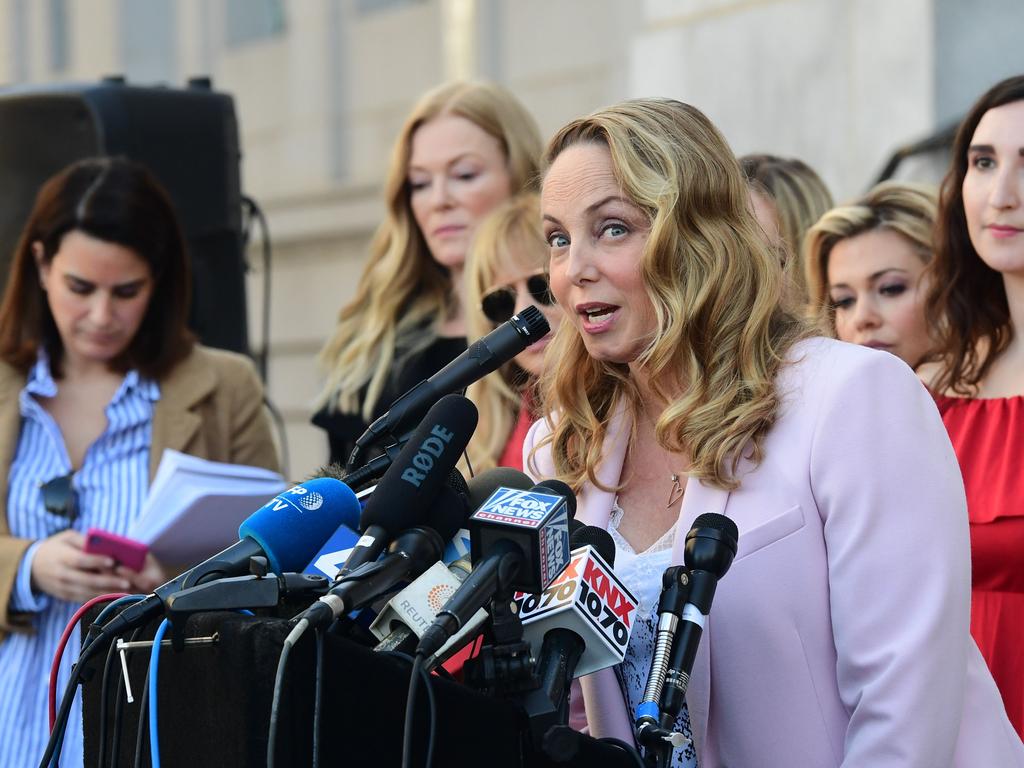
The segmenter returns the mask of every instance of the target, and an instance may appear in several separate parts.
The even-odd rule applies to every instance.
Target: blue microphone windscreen
[[[267,556],[272,572],[279,573],[301,571],[324,543],[341,524],[357,529],[360,515],[360,504],[354,493],[345,483],[333,478],[324,477],[311,479],[282,492],[248,517],[239,527],[239,539],[247,537],[256,541]]]

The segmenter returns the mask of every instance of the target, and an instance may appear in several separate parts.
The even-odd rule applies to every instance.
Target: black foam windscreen
[[[468,483],[468,489],[469,501],[471,510],[477,510],[490,495],[500,487],[504,487],[522,490],[528,490],[533,487],[533,481],[523,472],[507,467],[497,467],[486,471],[472,478]]]
[[[445,484],[439,491],[429,511],[423,524],[437,532],[445,542],[449,541],[458,531],[466,525],[470,511],[465,494]]]
[[[575,495],[570,486],[566,483],[560,480],[554,479],[548,479],[540,482],[535,486],[535,489],[547,489],[555,494],[565,498],[570,518],[574,518],[577,510],[577,500]]]
[[[431,408],[381,479],[363,511],[361,522],[362,531],[373,524],[393,533],[420,523],[425,512],[424,506],[430,504],[446,481],[473,433],[477,423],[478,413],[473,403],[463,396],[452,394],[442,398]]]
[[[248,353],[248,342],[241,215],[240,151],[233,99],[227,94],[214,92],[206,80],[197,80],[184,89],[130,86],[117,77],[93,84],[55,84],[0,90],[0,240],[0,281],[6,281],[13,250],[43,182],[76,160],[98,156],[125,156],[148,167],[167,191],[177,211],[190,254],[193,279],[189,325],[205,345]]]
[[[570,548],[574,549],[589,545],[601,556],[610,567],[614,567],[615,555],[615,548],[614,541],[609,533],[605,529],[595,526],[585,525],[571,532],[570,541]]]

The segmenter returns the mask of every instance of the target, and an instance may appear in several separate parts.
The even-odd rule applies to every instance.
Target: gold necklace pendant
[[[680,478],[678,474],[672,473],[671,478],[673,483],[666,508],[669,509],[675,505],[682,497],[684,493],[684,485],[680,482]]]

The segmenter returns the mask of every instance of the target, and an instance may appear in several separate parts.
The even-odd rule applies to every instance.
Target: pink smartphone
[[[148,550],[148,546],[138,541],[96,528],[91,528],[87,531],[84,549],[85,553],[104,555],[111,557],[119,564],[123,565],[134,571],[139,571],[143,568]]]

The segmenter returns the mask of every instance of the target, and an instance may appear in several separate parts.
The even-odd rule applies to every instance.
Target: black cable
[[[108,707],[110,676],[110,671],[116,658],[116,648],[117,638],[114,638],[109,647],[104,665],[100,692],[99,715],[99,733],[98,737],[99,747],[97,765],[105,764],[106,750],[107,713]]]
[[[324,651],[325,647],[324,631],[318,627],[316,633],[315,692],[313,722],[313,745],[312,764],[313,768],[319,768],[320,746],[320,729],[322,708]]]
[[[283,642],[282,649],[276,673],[268,732],[267,755],[267,768],[274,768],[279,712],[285,674],[291,650],[309,626],[309,621],[303,618],[295,626]]]
[[[81,681],[80,672],[91,658],[96,655],[98,650],[102,650],[101,635],[95,641],[88,644],[81,652],[78,660],[73,667],[67,684],[39,768],[50,768],[55,755],[59,754],[72,707]]]
[[[268,380],[269,354],[271,326],[270,318],[271,296],[272,245],[267,218],[254,199],[248,196],[242,196],[244,219],[242,229],[243,255],[247,249],[254,219],[258,224],[261,234],[263,265],[262,284],[261,341],[259,350],[256,354],[256,365],[262,381],[266,387]],[[282,457],[282,474],[287,478],[289,474],[289,456],[286,432],[283,417],[265,393],[264,401],[269,410],[278,433]],[[246,268],[250,268],[246,259]]]
[[[119,757],[121,734],[123,722],[123,711],[126,698],[121,695],[125,688],[125,680],[123,676],[119,676],[117,690],[115,694],[116,699],[115,703],[114,722],[114,727],[112,735],[111,758],[110,762],[111,768],[117,768],[119,761]],[[129,637],[129,642],[135,642],[142,631],[141,627],[135,629]]]
[[[271,277],[272,250],[268,224],[265,215],[255,200],[248,196],[243,196],[242,201],[247,211],[248,218],[243,230],[243,247],[247,246],[251,229],[251,223],[254,218],[259,225],[261,232],[263,263],[263,302],[261,338],[261,347],[257,355],[257,364],[262,379],[266,384],[267,378],[267,367],[269,354]]]
[[[421,679],[427,691],[428,705],[428,738],[425,764],[425,768],[431,768],[433,756],[435,736],[436,706],[433,689],[430,683],[429,674],[423,666],[425,660],[422,655],[417,655],[413,660],[411,669],[403,736],[402,768],[410,768],[410,762],[412,754],[412,738],[417,684]],[[392,655],[409,658],[403,654],[393,653]]]
[[[634,761],[639,768],[648,768],[639,753],[635,747],[619,739],[611,737],[598,738],[599,742],[611,745],[617,747],[628,754]]]
[[[419,679],[419,670],[423,662],[423,655],[417,655],[413,662],[408,689],[407,700],[407,705],[404,722],[402,758],[401,768],[410,768],[410,763],[412,752],[413,719],[415,708],[416,689]]]
[[[419,670],[419,674],[427,691],[428,707],[428,743],[426,757],[425,768],[431,768],[433,756],[435,739],[436,710],[436,706],[433,689],[429,678],[429,674],[421,664]],[[422,659],[422,657],[417,657],[417,659]]]
[[[289,474],[290,459],[288,445],[287,434],[284,419],[278,408],[272,403],[265,389],[263,401],[269,412],[278,434],[278,441],[281,453],[281,474],[287,478]]]
[[[148,702],[149,674],[149,666],[147,663],[145,676],[142,691],[139,699],[140,703],[137,734],[134,760],[133,764],[134,768],[141,768],[143,755],[148,751],[145,748],[146,735],[148,732]]]

